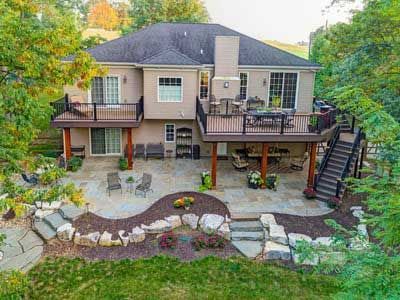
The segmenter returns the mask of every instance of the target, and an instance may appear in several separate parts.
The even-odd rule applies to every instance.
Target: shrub
[[[214,233],[209,235],[203,234],[197,236],[192,240],[192,244],[196,251],[200,251],[201,249],[210,248],[214,249],[219,248],[224,248],[226,243],[225,239],[221,236],[217,234]]]
[[[207,240],[205,236],[204,235],[201,235],[197,236],[192,240],[192,244],[196,251],[201,251],[199,250],[203,249],[207,247]]]
[[[68,164],[68,168],[73,172],[76,172],[82,165],[82,158],[81,158],[77,156],[72,156],[68,161],[67,166]]]
[[[177,244],[177,238],[174,234],[173,232],[169,232],[164,234],[159,238],[159,245],[161,248],[168,249],[175,249]]]
[[[276,191],[279,183],[280,177],[276,174],[271,174],[267,176],[265,183],[267,188]]]
[[[65,170],[56,166],[53,165],[47,168],[39,177],[40,182],[45,185],[48,185],[56,182],[60,179],[64,177],[66,174]]]
[[[126,158],[122,157],[119,160],[119,168],[122,172],[123,171],[128,169],[128,162]]]
[[[303,192],[303,193],[307,199],[315,199],[316,197],[316,192],[313,188],[309,187],[310,188],[306,188]]]
[[[0,299],[24,299],[25,292],[27,291],[29,282],[26,276],[22,272],[14,270],[15,271],[6,271],[0,272]]]
[[[211,176],[209,171],[204,171],[201,173],[201,177],[202,183],[199,187],[198,190],[199,192],[203,192],[211,189],[212,187],[212,183]]]
[[[179,208],[184,207],[188,209],[194,202],[194,197],[183,197],[174,201],[173,205],[175,208]]]

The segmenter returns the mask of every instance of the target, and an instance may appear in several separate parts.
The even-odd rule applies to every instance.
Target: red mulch
[[[353,216],[350,207],[355,206],[363,206],[364,211],[366,209],[365,205],[361,202],[366,198],[362,195],[351,195],[351,193],[347,192],[344,198],[343,203],[339,209],[325,215],[319,216],[304,217],[284,214],[274,213],[277,223],[284,226],[287,233],[300,233],[305,234],[313,238],[324,236],[330,236],[335,232],[330,226],[326,225],[324,221],[328,219],[333,219],[339,224],[350,230],[353,226],[358,225],[359,221],[356,217]]]

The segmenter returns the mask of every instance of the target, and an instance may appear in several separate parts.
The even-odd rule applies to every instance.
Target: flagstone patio
[[[208,170],[210,166],[210,159],[190,160],[175,159],[155,160],[145,161],[141,159],[135,160],[133,171],[119,171],[123,188],[122,193],[118,190],[111,191],[111,197],[108,193],[106,177],[107,172],[118,172],[118,158],[112,157],[85,158],[83,166],[77,173],[70,173],[66,181],[71,181],[85,190],[86,200],[90,203],[89,210],[99,215],[108,218],[124,218],[143,212],[157,200],[168,194],[184,191],[197,191],[200,181],[200,173],[204,170]],[[226,203],[232,214],[255,214],[268,212],[283,213],[305,216],[312,216],[325,214],[331,211],[325,203],[314,200],[308,200],[303,197],[302,192],[306,186],[307,170],[299,171],[294,171],[290,173],[280,174],[280,183],[277,191],[248,189],[247,185],[246,172],[237,172],[232,166],[230,161],[222,160],[218,161],[217,190],[206,192]],[[128,176],[132,176],[136,179],[140,178],[144,172],[152,174],[153,178],[152,187],[154,191],[149,193],[146,198],[139,194],[131,193],[125,181]]]

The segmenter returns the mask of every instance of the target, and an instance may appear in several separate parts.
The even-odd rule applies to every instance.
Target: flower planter
[[[248,188],[257,189],[259,188],[258,184],[254,183],[252,183],[248,182]]]

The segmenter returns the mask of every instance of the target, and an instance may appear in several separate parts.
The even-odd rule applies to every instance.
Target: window
[[[200,78],[199,93],[200,99],[204,99],[206,100],[208,99],[209,91],[209,71],[201,71],[200,74]]]
[[[94,103],[98,103],[102,104],[105,103],[116,104],[120,102],[120,91],[119,76],[110,76],[103,77],[94,77],[92,81],[91,88],[91,101]]]
[[[284,109],[291,109],[295,108],[296,104],[297,87],[298,73],[293,73],[273,72],[270,77],[269,98],[269,104],[271,107],[273,98],[278,97],[281,99],[281,107]]]
[[[93,155],[104,155],[108,154],[113,155],[121,153],[121,128],[91,128],[90,137],[91,135],[91,151]]]
[[[170,143],[175,142],[175,125],[173,124],[165,124],[165,142],[169,142]]]
[[[246,100],[247,98],[248,80],[248,73],[246,72],[241,72],[240,74],[239,72],[240,82],[240,99],[242,100]]]
[[[182,102],[182,78],[180,77],[159,77],[158,80],[158,101],[161,102]]]

